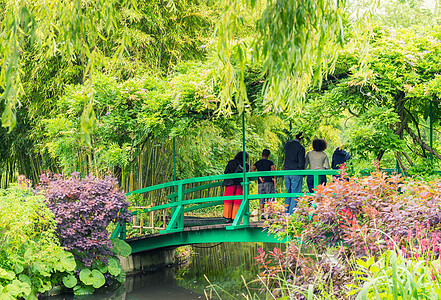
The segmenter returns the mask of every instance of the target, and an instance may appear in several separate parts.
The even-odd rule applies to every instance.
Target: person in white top
[[[315,139],[312,143],[313,150],[307,153],[305,159],[305,169],[317,170],[318,169],[330,169],[330,166],[327,154],[323,151],[327,148],[327,142],[323,139]],[[307,175],[307,185],[310,193],[314,192],[313,191],[314,185],[314,175]],[[327,180],[326,179],[326,175],[319,175],[319,184],[326,184]]]

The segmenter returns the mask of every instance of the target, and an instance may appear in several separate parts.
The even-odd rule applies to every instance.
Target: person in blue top
[[[284,147],[285,151],[285,155],[284,170],[301,170],[305,169],[305,149],[301,142],[303,139],[303,132],[301,132],[296,135],[294,140],[287,142]],[[302,188],[303,179],[303,175],[286,175],[284,176],[287,193],[300,193]],[[292,214],[294,210],[297,205],[297,197],[286,197],[285,200],[285,212],[288,214]]]
[[[271,153],[269,149],[264,149],[262,153],[262,159],[258,160],[251,168],[251,172],[256,171],[267,171],[276,170],[275,166],[273,161],[269,160],[269,157]],[[262,177],[258,177],[258,194],[274,194],[275,190],[276,178],[273,176],[264,176]],[[259,199],[259,204],[261,215],[261,219],[264,220],[265,218],[264,213],[264,206],[267,201],[267,197]]]

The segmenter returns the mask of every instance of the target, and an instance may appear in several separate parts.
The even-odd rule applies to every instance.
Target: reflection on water
[[[247,283],[254,280],[259,271],[254,259],[257,255],[257,249],[261,247],[267,250],[282,246],[278,244],[258,243],[222,243],[217,245],[209,244],[200,244],[193,247],[195,253],[190,264],[186,267],[181,268],[176,274],[176,284],[187,289],[203,294],[204,290],[215,297],[218,292],[222,299],[229,299],[239,297],[242,293],[249,294],[241,276],[243,276]],[[246,284],[251,293],[259,293],[256,289],[256,284]],[[210,288],[210,284],[216,288]]]
[[[241,277],[242,275],[247,282],[253,281],[259,272],[253,258],[257,255],[258,246],[268,250],[282,246],[278,244],[256,243],[221,243],[219,244],[200,244],[193,247],[194,254],[190,262],[179,267],[164,269],[135,276],[128,277],[124,285],[115,290],[109,290],[89,296],[75,297],[67,295],[51,297],[51,300],[72,299],[96,300],[100,299],[131,300],[137,299],[142,300],[183,300],[206,299],[205,294],[214,298],[230,299],[235,298],[242,298],[241,294],[258,293],[252,283],[248,285],[249,293]]]

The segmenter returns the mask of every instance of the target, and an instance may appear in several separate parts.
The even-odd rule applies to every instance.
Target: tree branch
[[[406,132],[411,136],[415,143],[419,144],[421,147],[434,155],[439,159],[441,160],[441,155],[436,151],[425,143],[424,142],[424,141],[412,132],[410,128],[406,125],[405,128]],[[424,157],[426,157],[425,155]]]

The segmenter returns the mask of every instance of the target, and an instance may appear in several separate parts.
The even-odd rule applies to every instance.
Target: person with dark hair
[[[329,169],[330,167],[328,157],[324,151],[327,147],[327,142],[323,139],[314,139],[312,145],[314,149],[306,154],[306,167],[312,170],[325,169]],[[314,184],[314,175],[307,175],[307,183],[310,194],[313,192]],[[326,184],[327,180],[326,179],[326,175],[319,175],[319,184]]]
[[[305,149],[301,142],[303,139],[303,132],[301,132],[296,135],[294,140],[287,142],[284,147],[285,152],[284,170],[303,170],[305,167]],[[303,175],[286,175],[284,176],[287,193],[300,193],[302,188],[303,179]],[[288,214],[292,214],[294,210],[297,205],[297,197],[286,197],[285,200],[285,212]]]
[[[269,149],[264,149],[262,153],[262,159],[258,160],[251,168],[251,172],[258,171],[267,171],[276,170],[275,166],[272,160],[268,160],[271,153]],[[265,176],[263,177],[258,177],[258,194],[274,194],[275,190],[276,178],[272,176]],[[264,206],[267,201],[267,197],[259,199],[259,204],[261,215],[261,219],[263,220],[265,219],[264,212]]]
[[[351,158],[350,154],[343,150],[343,147],[337,147],[335,151],[333,152],[332,159],[331,168],[335,170],[337,170]],[[333,175],[333,179],[334,181],[341,177],[341,175]]]
[[[332,169],[338,170],[342,164],[346,163],[345,162],[351,158],[350,154],[346,152],[343,148],[344,147],[337,147],[332,156],[332,163],[331,165]]]
[[[236,215],[242,202],[241,198],[236,200],[224,200],[223,216],[226,222],[227,223],[231,223],[236,216]],[[234,179],[225,179],[222,185],[225,187],[224,196],[243,195],[243,189],[241,184],[244,178],[236,178]],[[224,174],[237,173],[243,173],[243,152],[241,151],[236,154],[233,160],[228,161]],[[248,160],[249,156],[245,151],[245,160]],[[249,171],[249,166],[246,162],[246,171]]]

